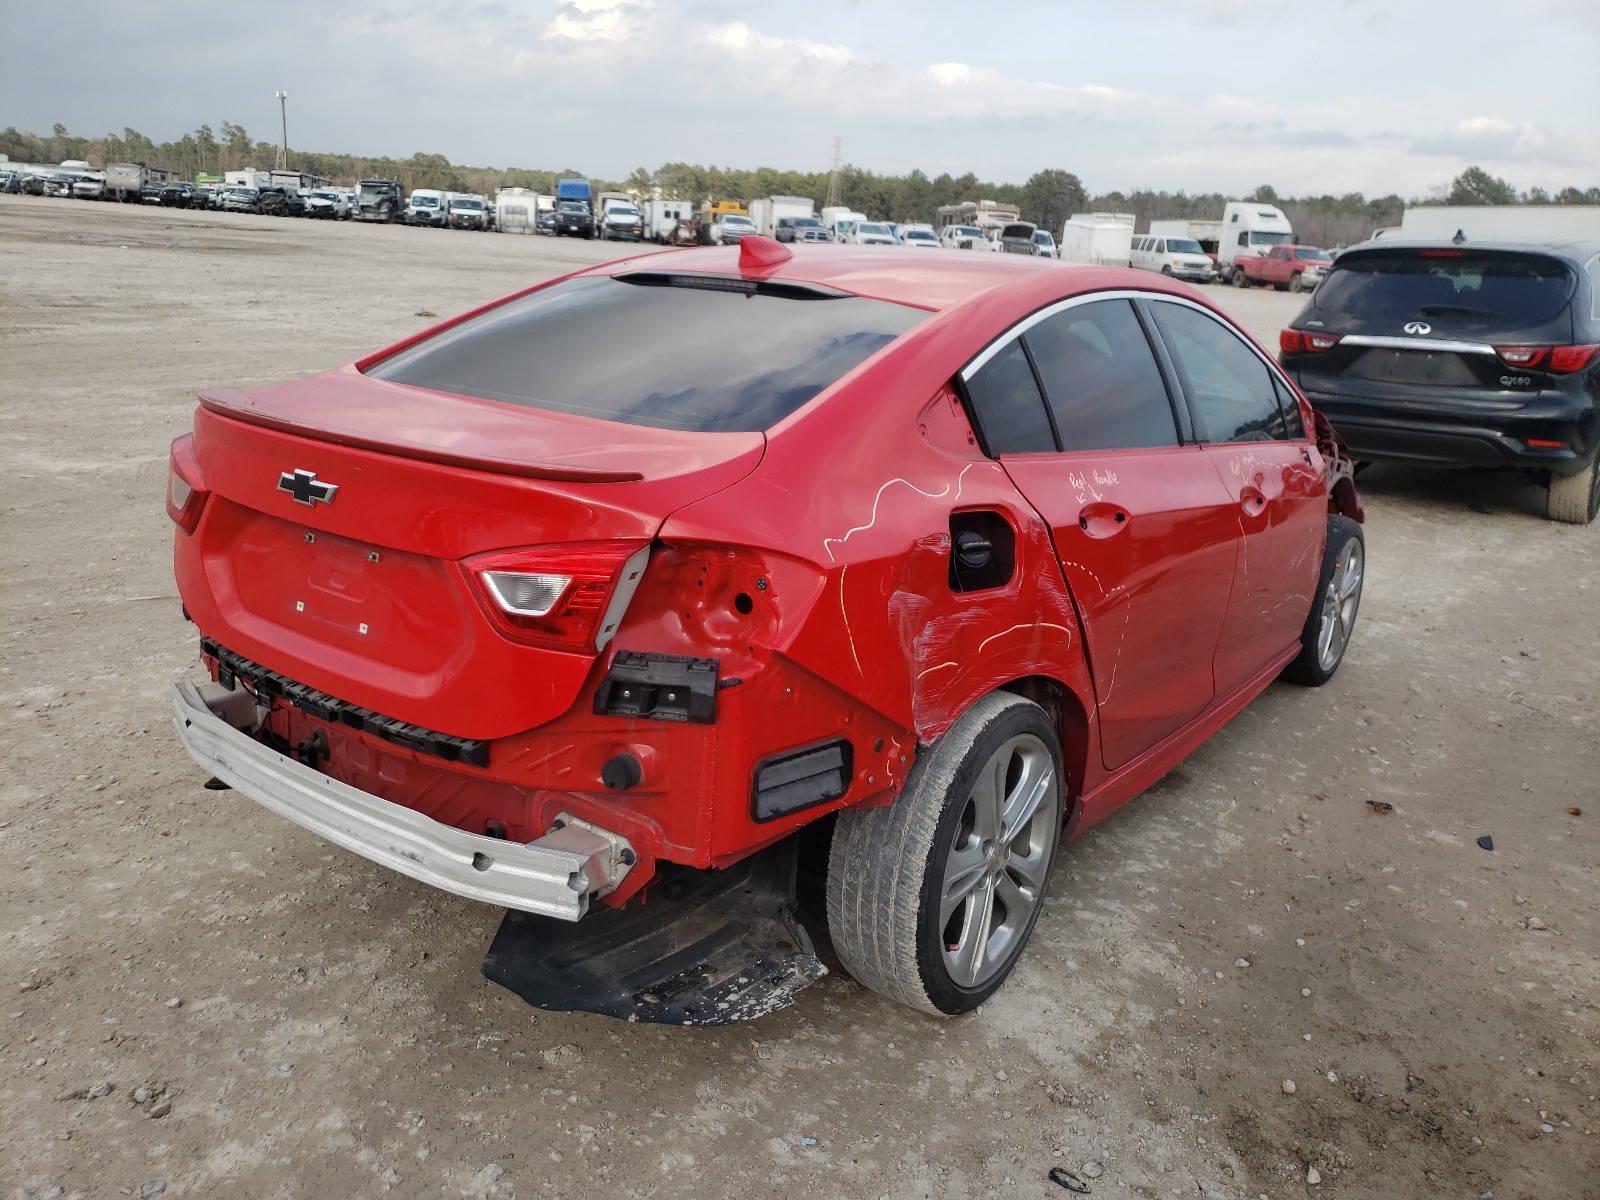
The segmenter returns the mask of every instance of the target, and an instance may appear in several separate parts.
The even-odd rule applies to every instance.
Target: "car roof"
[[[802,247],[775,267],[747,272],[748,277],[811,283],[866,297],[938,311],[947,310],[1009,285],[1018,285],[1021,292],[1039,297],[1039,303],[1097,290],[1132,287],[1148,291],[1165,291],[1193,298],[1194,290],[1141,271],[1122,268],[1084,266],[1029,256],[975,254],[931,256],[913,262],[898,248],[839,247],[832,244]],[[740,250],[732,248],[684,249],[624,259],[592,268],[587,274],[621,275],[641,271],[665,271],[724,276],[740,275]]]

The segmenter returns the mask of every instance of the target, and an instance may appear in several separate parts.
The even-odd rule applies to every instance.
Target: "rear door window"
[[[1576,278],[1561,261],[1541,255],[1433,248],[1342,255],[1317,290],[1316,304],[1326,311],[1366,317],[1399,317],[1426,316],[1501,319],[1520,327],[1546,323],[1560,315],[1576,287]]]
[[[1049,417],[1032,367],[1020,340],[1014,339],[966,378],[966,389],[987,450],[991,455],[1048,452],[1057,448]]]
[[[1024,336],[1050,404],[1063,450],[1071,451],[1177,446],[1177,429],[1168,393],[1145,334],[1129,300],[1117,299],[1090,302],[1061,310],[1028,329]]]
[[[1278,399],[1276,382],[1263,360],[1242,339],[1216,319],[1196,309],[1174,303],[1152,302],[1150,308],[1165,340],[1196,420],[1197,432],[1204,442],[1218,443],[1277,440],[1290,437],[1287,421]]]
[[[622,278],[580,278],[551,286],[472,318],[368,368],[371,377],[423,388],[636,425],[692,431],[765,431],[929,315],[922,309],[793,285],[642,272]]]

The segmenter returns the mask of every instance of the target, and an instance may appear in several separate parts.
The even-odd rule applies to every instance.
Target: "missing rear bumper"
[[[563,925],[525,912],[508,911],[483,964],[482,973],[541,1010],[592,1012],[625,1020],[676,1025],[723,1025],[759,1018],[793,1004],[794,994],[826,973],[804,928],[793,915],[795,844],[792,839],[722,872],[680,871],[653,885],[645,902],[636,899],[621,909],[596,909],[577,925]]]

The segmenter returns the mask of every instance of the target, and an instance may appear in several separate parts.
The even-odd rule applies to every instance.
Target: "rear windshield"
[[[1491,254],[1452,250],[1423,250],[1340,257],[1317,290],[1316,304],[1324,310],[1367,316],[1449,316],[1502,318],[1519,325],[1542,324],[1560,315],[1576,286],[1574,276],[1559,260],[1528,254]]]
[[[368,375],[391,382],[630,424],[689,431],[765,431],[928,315],[920,309],[852,296],[818,297],[790,288],[716,279],[675,286],[686,277],[642,273],[631,282],[610,278],[573,279],[527,295],[445,331],[370,368]]]

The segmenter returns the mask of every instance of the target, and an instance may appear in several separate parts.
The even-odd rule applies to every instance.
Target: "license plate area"
[[[1455,387],[1481,387],[1483,382],[1461,355],[1431,351],[1372,348],[1367,350],[1346,369],[1345,374],[1350,377],[1384,382]]]

